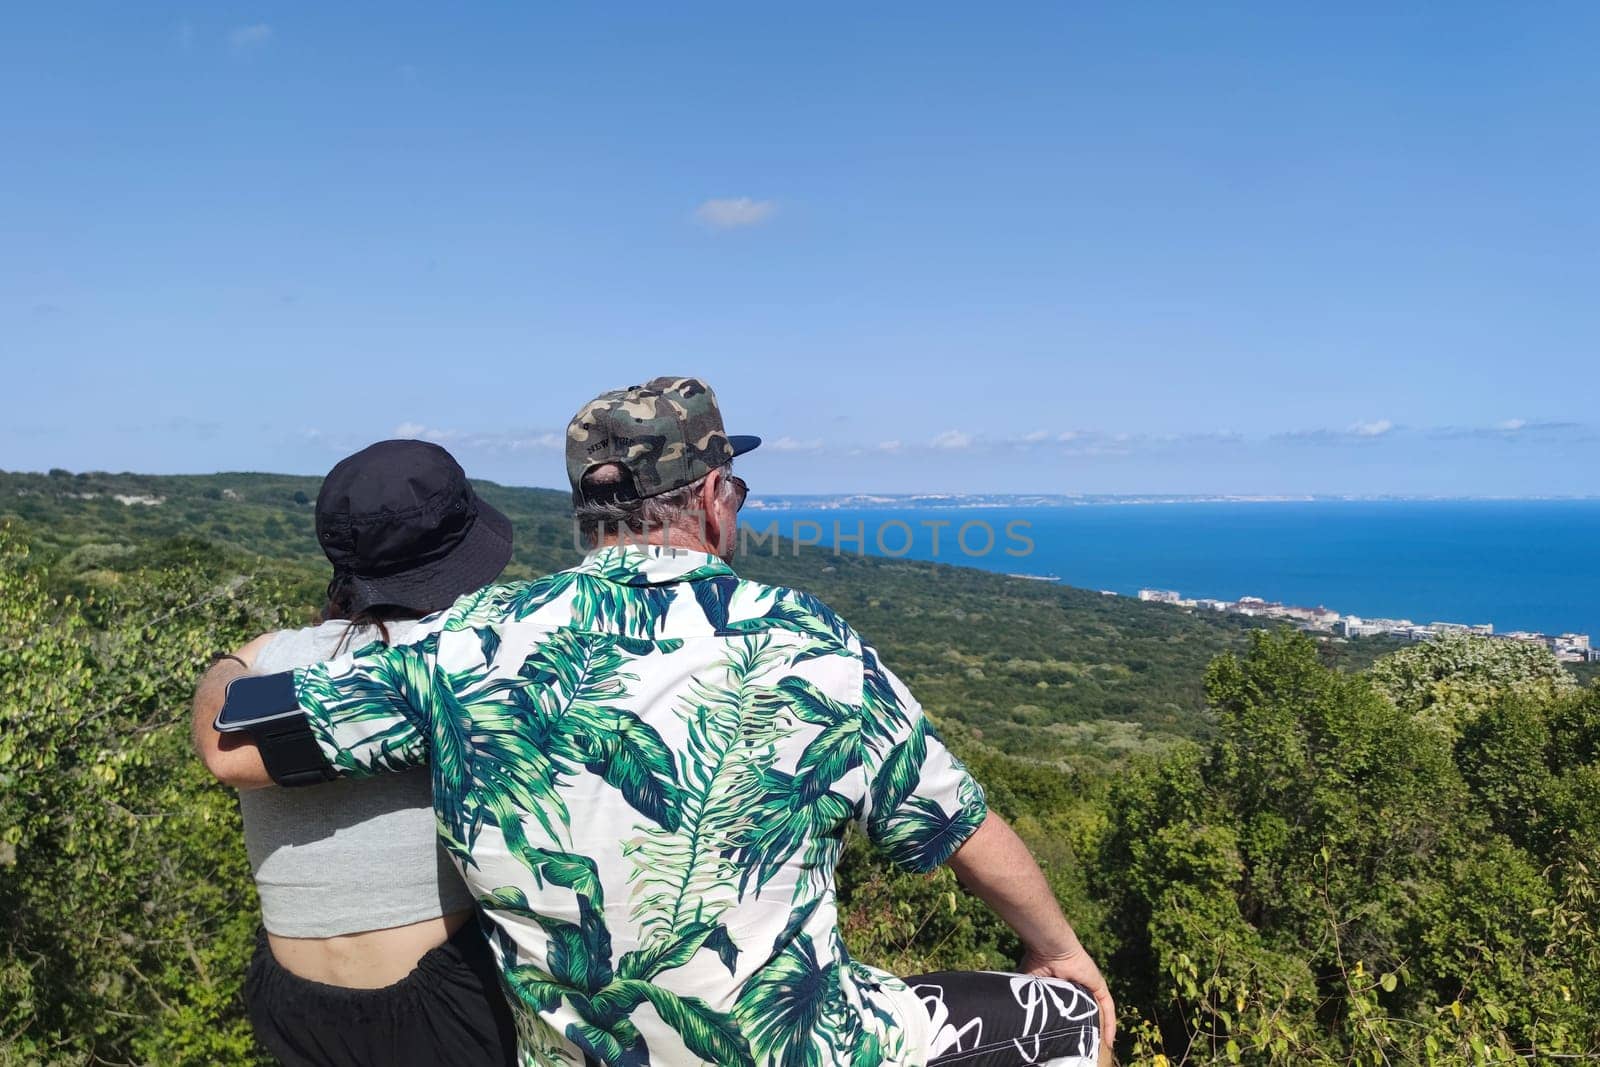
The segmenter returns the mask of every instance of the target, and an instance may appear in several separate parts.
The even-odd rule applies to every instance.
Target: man
[[[293,780],[324,773],[360,777],[430,763],[440,834],[482,907],[507,987],[516,1001],[524,1062],[769,1064],[1088,1063],[1115,1029],[1111,998],[1023,844],[986,806],[980,787],[944,747],[907,690],[851,628],[809,594],[740,580],[730,567],[746,485],[731,473],[731,460],[760,441],[726,435],[713,392],[696,378],[662,378],[592,400],[569,424],[567,458],[576,517],[595,549],[577,567],[534,581],[488,587],[425,623],[427,639],[253,682],[228,696],[288,713],[315,765],[280,776]],[[847,825],[853,821],[898,865],[924,872],[946,862],[1015,929],[1028,949],[1021,975],[939,974],[904,981],[851,960],[838,934],[833,875]],[[234,773],[233,785],[265,785],[271,780],[256,767]]]

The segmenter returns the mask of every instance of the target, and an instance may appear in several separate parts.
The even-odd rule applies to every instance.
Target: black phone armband
[[[248,733],[254,741],[267,771],[273,781],[282,786],[305,786],[332,780],[335,776],[320,748],[296,696],[292,671],[277,674],[236,678],[228,684],[224,703],[213,724],[219,733]]]

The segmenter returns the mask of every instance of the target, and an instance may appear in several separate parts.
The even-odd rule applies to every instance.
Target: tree
[[[252,1063],[253,1046],[237,995],[257,920],[235,798],[212,782],[187,747],[188,690],[213,651],[277,626],[279,592],[181,567],[130,576],[109,602],[56,601],[44,591],[45,574],[12,529],[0,525],[0,946],[0,1062],[73,1062]]]
[[[1204,749],[1188,748],[1143,766],[1112,788],[1109,830],[1091,886],[1105,899],[1121,944],[1109,971],[1129,986],[1120,997],[1149,1021],[1129,1027],[1137,1047],[1194,1062],[1243,1062],[1253,1048],[1261,1063],[1482,1062],[1493,1052],[1589,1053],[1600,1046],[1593,878],[1575,850],[1526,844],[1550,838],[1549,819],[1568,773],[1593,783],[1593,766],[1554,771],[1552,716],[1591,754],[1600,738],[1589,735],[1590,712],[1566,698],[1482,690],[1494,709],[1473,720],[1457,749],[1434,720],[1386,698],[1368,679],[1324,668],[1310,639],[1286,632],[1255,635],[1247,655],[1218,657],[1207,674],[1207,694],[1218,718],[1218,736]],[[1449,692],[1455,679],[1441,668],[1435,682]],[[1534,773],[1515,775],[1515,753]]]
[[[1374,663],[1370,675],[1377,688],[1399,707],[1423,718],[1440,730],[1452,735],[1497,697],[1513,692],[1543,699],[1575,691],[1578,684],[1549,650],[1540,644],[1467,634],[1446,634],[1388,654]]]

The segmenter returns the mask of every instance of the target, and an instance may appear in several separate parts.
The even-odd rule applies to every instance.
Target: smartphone
[[[239,677],[228,684],[223,705],[212,724],[218,732],[236,732],[256,729],[264,725],[302,715],[295,690],[292,670],[271,675]]]

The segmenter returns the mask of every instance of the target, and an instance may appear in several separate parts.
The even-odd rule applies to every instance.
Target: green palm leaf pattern
[[[895,813],[916,788],[927,753],[927,737],[925,725],[920,720],[912,729],[910,736],[892,748],[870,785],[872,826],[875,833],[880,834],[886,831],[889,818]]]
[[[443,628],[452,631],[492,626],[508,621],[521,622],[568,596],[573,620],[607,620],[626,636],[649,638],[657,632],[674,597],[674,587],[622,585],[602,573],[579,570],[562,571],[539,579],[491,586],[457,602]]]
[[[796,775],[799,803],[810,803],[825,793],[845,774],[861,764],[860,730],[862,717],[860,707],[835,701],[819,691],[814,684],[797,676],[783,678],[772,691],[762,695],[757,704],[765,713],[777,716],[787,713],[806,723],[824,728],[806,747],[798,762]]]
[[[814,796],[806,780],[772,768],[763,776],[764,790],[756,812],[759,830],[736,855],[741,893],[753,882],[758,890],[796,858],[801,859],[796,885],[802,889],[809,885],[809,870],[831,871],[843,846],[846,827],[859,811],[859,804],[843,794],[830,790]]]
[[[729,1067],[754,1067],[754,1060],[747,1041],[733,1019],[726,1014],[716,1011],[699,998],[691,996],[679,996],[657,985],[642,980],[615,983],[624,988],[629,996],[638,995],[649,1001],[664,1022],[678,1032],[690,1052],[712,1063]]]
[[[498,653],[501,642],[500,634],[496,628],[487,625],[474,628],[480,640],[480,646],[485,664],[492,663]]]
[[[447,631],[458,631],[497,621],[503,616],[497,608],[506,585],[488,585],[461,597],[446,611],[443,627]]]
[[[420,765],[426,752],[429,721],[426,706],[433,690],[431,658],[436,649],[437,637],[421,644],[393,648],[369,647],[364,669],[350,669],[336,676],[324,667],[295,670],[294,677],[301,705],[309,712],[308,721],[323,750],[333,752],[336,770],[345,775],[358,778]]]
[[[732,647],[730,658],[721,665],[721,677],[711,682],[704,675],[692,681],[679,715],[688,733],[681,784],[682,809],[679,825],[648,827],[623,850],[632,861],[633,913],[648,944],[671,942],[686,921],[713,922],[736,901],[740,873],[732,856],[749,847],[757,828],[765,771],[774,758],[781,733],[777,720],[756,711],[754,679],[782,661],[782,650],[766,637],[746,637]]]
[[[538,587],[542,592],[551,589],[553,575],[533,582],[525,581],[490,585],[460,598],[446,614],[442,628],[446,632],[455,632],[487,626],[494,627],[504,623],[512,614],[511,608],[517,597],[529,595],[526,591],[529,587]]]
[[[960,804],[954,812],[947,811],[934,799],[913,795],[889,818],[875,841],[895,863],[913,871],[929,871],[944,863],[982,822],[987,810],[982,792],[969,778],[960,785]]]
[[[636,681],[638,676],[621,670],[626,660],[617,637],[561,629],[526,657],[519,676],[533,685],[522,708],[537,722],[536,733],[557,766],[578,762],[619,790],[631,806],[659,824],[671,828],[678,824],[680,803],[675,758],[656,730],[632,712],[610,703],[624,696],[626,681]]]
[[[824,655],[850,655],[849,647],[852,634],[847,624],[817,599],[795,590],[751,585],[728,574],[693,583],[693,593],[713,632],[720,636],[733,637],[780,629],[812,638],[811,644],[791,654],[791,663]],[[741,594],[749,606],[770,602],[762,615],[732,619],[734,597]]]
[[[896,693],[888,671],[883,667],[875,649],[864,643],[861,650],[863,665],[863,738],[875,748],[910,726],[911,717]]]
[[[668,587],[624,585],[598,577],[582,575],[576,584],[574,614],[577,619],[605,619],[627,636],[647,638],[655,634],[674,598],[675,589]]]
[[[430,751],[436,814],[446,846],[468,864],[481,827],[489,820],[499,827],[522,812],[534,816],[554,839],[570,820],[559,790],[564,767],[553,760],[528,731],[526,718],[518,713],[515,682],[489,679],[482,668],[447,675],[448,686],[436,687],[430,695]]]
[[[655,939],[652,944],[624,955],[618,963],[618,977],[629,979],[650,979],[666,971],[686,965],[702,947],[713,949],[731,974],[735,974],[739,950],[723,925],[697,920],[690,923],[679,932],[675,938]]]
[[[763,1056],[779,1055],[782,1067],[821,1067],[824,1061],[813,1037],[825,1018],[825,1007],[830,996],[838,995],[837,972],[822,967],[810,937],[802,934],[794,938],[764,970],[758,978],[746,984],[736,1004],[735,1013],[748,1032],[753,1048]]]
[[[872,1067],[884,1060],[878,1036],[865,1030],[844,994],[840,978],[849,958],[836,938],[829,958],[820,958],[810,934],[797,935],[760,974],[745,986],[733,1011],[758,1054],[784,1067],[815,1067],[840,1062],[856,1067]],[[869,987],[876,987],[876,979],[870,979]]]
[[[613,974],[610,958],[610,939],[599,913],[598,901],[579,891],[580,923],[574,924],[531,909],[522,890],[506,886],[478,899],[488,912],[520,916],[538,925],[548,937],[545,953],[548,971],[529,964],[516,964],[506,971],[506,983],[515,995],[545,1013],[564,1002],[584,1020],[568,1027],[565,1035],[587,1055],[606,1063],[650,1062],[644,1040],[627,1016],[646,1000],[695,1055],[718,1064],[753,1064],[748,1046],[731,1017],[713,1009],[698,997],[678,995],[648,980],[669,966],[678,966],[714,937],[734,951],[725,931],[703,923],[666,955],[647,962],[625,956],[621,973]]]

